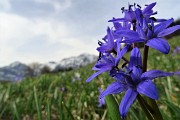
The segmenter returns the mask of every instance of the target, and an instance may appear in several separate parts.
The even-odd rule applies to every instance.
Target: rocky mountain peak
[[[82,55],[66,58],[63,59],[58,62],[51,61],[47,63],[42,64],[37,62],[32,63],[28,65],[25,64],[17,61],[10,64],[10,65],[3,67],[0,68],[0,81],[16,81],[21,80],[27,77],[31,77],[38,76],[45,73],[53,73],[61,71],[65,71],[79,68],[80,67],[86,66],[88,64],[93,63],[97,60],[97,56],[89,54],[85,53],[87,54],[80,54]]]

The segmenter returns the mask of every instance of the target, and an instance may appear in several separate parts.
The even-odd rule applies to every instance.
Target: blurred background
[[[106,22],[114,17],[122,17],[121,10],[123,6],[127,7],[129,2],[130,4],[137,3],[142,6],[154,2],[155,0],[151,0],[151,2],[148,0],[129,0],[127,3],[127,0],[1,0],[0,3],[0,66],[7,65],[15,61],[19,61],[25,63],[39,62],[42,63],[52,61],[58,61],[66,57],[74,56],[78,55],[82,53],[88,53],[97,55],[96,49],[97,45],[97,41],[103,37],[106,33],[107,26],[111,26],[113,24]],[[180,0],[156,0],[157,5],[154,7],[154,11],[158,11],[157,18],[163,18],[168,19],[172,17],[176,20],[180,17],[179,12],[180,4]]]

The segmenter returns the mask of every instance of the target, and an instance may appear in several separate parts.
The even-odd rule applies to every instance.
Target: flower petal
[[[121,51],[119,47],[117,51],[117,56],[115,60],[115,65],[119,65],[118,64],[120,60],[128,50],[130,47],[131,46],[127,44]],[[119,46],[120,46],[120,45],[119,44]]]
[[[114,82],[111,84],[101,93],[100,98],[100,99],[104,97],[109,94],[117,94],[127,90],[127,87],[123,84],[119,82]]]
[[[180,78],[180,71],[177,71],[173,74],[179,76]]]
[[[113,22],[114,27],[117,31],[117,29],[122,29],[122,24],[118,22]],[[113,19],[115,19],[114,17]]]
[[[126,39],[120,42],[123,43],[130,43],[131,44],[135,42],[145,42],[145,40],[140,38],[136,38],[138,39],[135,38],[131,39]]]
[[[117,22],[126,21],[126,19],[124,18],[112,18],[114,19],[107,21],[110,22]]]
[[[121,117],[124,119],[125,118],[129,108],[130,108],[131,105],[134,101],[138,93],[135,91],[131,89],[128,89],[123,98],[120,104],[119,110],[120,110]]]
[[[138,92],[147,96],[153,99],[157,100],[158,98],[158,94],[155,84],[150,80],[145,80],[147,81],[142,81],[142,82],[138,84],[137,89]]]
[[[171,19],[164,21],[160,23],[154,27],[154,31],[155,35],[156,35],[163,30],[169,26],[174,20],[172,17]]]
[[[153,31],[149,29],[148,30],[147,35],[147,39],[151,39],[153,35]]]
[[[152,10],[152,9],[156,4],[156,2],[149,4],[145,9],[144,8],[142,12],[144,13],[142,14],[145,14]]]
[[[107,68],[102,69],[99,71],[95,73],[86,80],[86,82],[90,82],[90,81],[100,74],[106,71],[110,70],[111,69],[107,67]]]
[[[103,68],[111,67],[109,64],[105,63],[96,63],[94,67],[93,66],[92,70],[97,70],[98,71],[102,69]]]
[[[132,10],[124,11],[124,16],[125,20],[130,21],[130,22],[134,21],[136,16],[135,15],[135,11],[133,11],[131,7],[129,8]]]
[[[133,65],[133,69],[131,73],[130,73],[133,81],[135,84],[139,83],[141,79],[142,72],[142,68],[141,68],[134,66]]]
[[[170,50],[170,47],[167,41],[161,38],[154,38],[149,40],[148,40],[146,44],[146,45],[151,47],[165,54],[168,54]]]
[[[121,37],[125,37],[130,39],[134,39],[135,37],[135,39],[139,38],[139,37],[138,33],[132,30],[118,30],[114,32],[116,33],[115,34]]]
[[[114,43],[114,39],[112,31],[108,26],[107,31],[108,44],[113,45]]]
[[[143,29],[139,26],[137,26],[137,30],[139,34],[141,39],[147,39],[146,35]]]
[[[113,78],[118,82],[125,83],[125,79],[127,79],[122,75],[116,72],[116,73]]]
[[[156,19],[156,22],[163,22],[167,20],[168,19]]]
[[[98,100],[99,102],[98,107],[102,107],[105,103],[105,98],[100,98],[99,96]],[[100,94],[104,91],[100,88],[98,88]]]
[[[159,77],[163,77],[175,75],[173,74],[175,73],[165,72],[158,70],[151,70],[149,71],[148,71],[142,74],[141,79],[144,80],[148,80],[148,79],[152,80]]]
[[[104,45],[97,48],[97,51],[104,53],[109,52],[111,52],[113,48],[113,46],[106,44],[108,45]]]
[[[102,53],[107,52],[111,52],[113,50],[114,46],[114,37],[111,29],[108,27],[107,30],[107,35],[104,37],[107,39],[106,43],[96,49],[100,52],[104,52]]]
[[[158,37],[162,37],[170,34],[174,32],[175,32],[175,31],[180,29],[180,25],[175,25],[177,26],[170,27],[166,29],[165,29],[162,31],[158,33]]]
[[[130,60],[129,67],[130,68],[134,67],[132,66],[137,66],[142,67],[142,61],[140,51],[136,46],[131,52]]]

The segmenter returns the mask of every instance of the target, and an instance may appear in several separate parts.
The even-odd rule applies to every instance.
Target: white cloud
[[[26,57],[29,55],[23,56],[21,56],[23,51],[19,52],[21,53],[16,52],[17,49],[23,45],[25,45],[36,36],[45,35],[47,36],[47,40],[49,40],[48,44],[50,44],[56,42],[61,38],[66,36],[67,34],[65,25],[59,23],[37,19],[29,19],[13,14],[0,13],[0,44],[0,55],[3,56],[0,60],[0,64],[6,64],[12,62],[16,60],[25,61],[29,60],[29,62],[31,61],[38,56],[37,54],[33,55],[34,54],[30,54],[30,58],[29,56],[27,60]],[[42,60],[47,58],[44,58],[38,57],[38,59]]]
[[[0,3],[0,11],[2,9],[7,11],[8,10],[11,8],[11,5],[9,0],[1,0]]]
[[[29,39],[34,37],[35,36],[43,35],[47,35],[51,41],[64,37],[68,35],[68,30],[67,30],[65,25],[59,22],[49,20],[35,19],[28,19],[24,17],[19,16],[14,14],[0,13],[0,29],[1,45],[2,43],[6,44],[13,43],[13,46],[17,46],[18,45],[23,44]],[[14,41],[9,41],[12,40]]]
[[[87,44],[82,42],[82,39],[71,37],[71,31],[64,23],[57,21],[49,19],[47,20],[40,19],[38,18],[30,19],[15,14],[5,13],[0,12],[0,46],[0,65],[6,65],[14,61],[19,61],[27,63],[34,62],[34,61],[41,62],[47,62],[51,60],[57,61],[65,57],[67,57],[80,54],[80,53],[89,51],[90,52],[95,53],[94,46],[91,44],[87,45]],[[44,42],[42,41],[43,37],[38,38],[38,36],[44,36],[45,38]],[[38,39],[36,42],[36,38],[41,39],[42,39],[39,43]],[[92,39],[90,38],[83,38],[86,39]],[[88,50],[92,49],[92,51]],[[36,50],[31,50],[34,49]]]
[[[40,62],[57,61],[65,57],[77,55],[84,52],[93,53],[97,54],[96,50],[97,44],[97,40],[102,38],[105,35],[98,35],[105,33],[107,25],[112,26],[112,23],[105,22],[112,17],[120,17],[121,13],[120,9],[124,4],[127,8],[127,2],[123,1],[119,4],[119,2],[111,2],[99,1],[95,4],[95,0],[83,2],[79,0],[75,1],[69,0],[33,0],[29,2],[20,2],[20,0],[16,3],[9,0],[0,0],[0,61],[0,65],[6,65],[14,61],[19,61],[27,63],[34,62]],[[177,16],[178,4],[174,5],[173,2],[162,3],[163,1],[159,0],[154,10],[158,10],[160,17],[166,15],[166,18],[169,18],[169,15]],[[142,6],[148,1],[146,1],[138,3]],[[38,10],[41,11],[39,14],[35,14]],[[28,9],[21,11],[29,5]],[[17,9],[22,5],[23,6],[21,9]],[[40,8],[36,7],[40,5]],[[174,12],[170,12],[171,9]],[[37,2],[37,6],[35,5]],[[171,6],[171,8],[167,7]],[[49,14],[46,13],[49,12]]]
[[[34,0],[35,2],[40,3],[47,3],[53,5],[54,9],[59,12],[60,11],[64,10],[68,8],[72,5],[72,0]]]

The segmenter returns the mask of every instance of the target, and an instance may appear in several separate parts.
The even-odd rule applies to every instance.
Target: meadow
[[[50,74],[45,74],[35,78],[28,78],[22,81],[11,83],[0,83],[0,120],[110,120],[106,106],[98,107],[98,97],[99,93],[98,88],[107,86],[113,80],[105,73],[99,76],[90,83],[86,83],[85,80],[95,72],[90,69],[93,67],[93,63],[85,67],[70,71],[56,73]],[[172,77],[159,78],[154,81],[157,86],[159,95],[159,99],[157,102],[159,106],[164,119],[165,120],[180,120],[180,81],[180,76],[174,76]],[[172,55],[174,49],[178,46],[180,46],[180,35],[179,37],[175,37],[169,40],[171,51],[168,55],[164,55],[159,52],[154,50],[150,48],[148,63],[148,69],[159,69],[165,71],[171,71],[171,72],[179,70],[180,72],[180,53],[176,55]],[[137,99],[130,109],[128,113],[127,120],[146,120],[146,116],[141,109]],[[114,95],[118,102],[120,102],[123,94]]]

